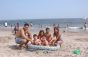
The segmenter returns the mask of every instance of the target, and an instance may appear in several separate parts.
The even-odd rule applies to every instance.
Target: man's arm
[[[31,33],[29,33],[30,37],[28,38],[32,39],[32,37]]]
[[[21,29],[21,31],[22,37],[29,41],[30,41],[32,40],[28,38],[25,34],[24,30]]]

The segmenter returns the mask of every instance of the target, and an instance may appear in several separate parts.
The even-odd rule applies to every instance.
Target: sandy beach
[[[88,57],[88,0],[0,0],[0,57]]]
[[[46,51],[42,50],[32,51],[25,50],[27,49],[18,50],[16,46],[17,44],[16,45],[14,38],[15,40],[15,36],[12,34],[12,30],[8,28],[9,29],[0,29],[0,57],[88,57],[88,32],[65,32],[61,34],[63,34],[63,38],[64,42],[61,48],[57,51]],[[80,49],[81,53],[80,55],[73,54],[73,51],[76,49]],[[37,32],[32,32],[35,33]]]

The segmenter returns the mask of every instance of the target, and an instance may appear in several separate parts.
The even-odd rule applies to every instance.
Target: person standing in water
[[[53,27],[57,26],[55,25],[57,24],[53,24]]]
[[[67,24],[65,30],[66,31],[68,31],[69,24]]]
[[[85,21],[84,25],[84,29],[85,31],[87,27],[87,23]]]
[[[30,24],[31,28],[33,25],[31,21]]]
[[[5,21],[5,27],[9,26],[8,25],[7,21],[6,23]]]

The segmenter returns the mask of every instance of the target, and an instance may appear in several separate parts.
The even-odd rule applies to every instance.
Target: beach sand
[[[88,57],[88,33],[86,32],[65,32],[61,34],[63,34],[63,38],[64,42],[60,49],[57,51],[47,51],[41,50],[33,51],[29,51],[25,49],[20,50],[16,48],[18,47],[15,47],[18,45],[16,44],[14,38],[15,40],[15,36],[13,35],[11,30],[9,29],[10,30],[6,29],[0,29],[0,57]],[[81,53],[80,55],[73,54],[73,51],[76,49],[80,49]]]

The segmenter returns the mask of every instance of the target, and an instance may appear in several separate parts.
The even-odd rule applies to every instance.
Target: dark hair
[[[44,35],[45,34],[44,30],[40,30],[39,33],[40,36],[41,34],[42,31]]]
[[[58,27],[54,27],[54,30],[53,36],[56,36],[57,40],[55,41],[59,41],[60,39],[60,35],[59,28]],[[56,29],[57,31],[56,33],[55,31]]]
[[[46,28],[46,30],[49,30],[51,28]]]
[[[37,34],[34,34],[33,37],[37,36]]]
[[[29,26],[29,24],[27,23],[25,23],[24,26]]]
[[[57,36],[58,36],[59,32],[59,28],[58,27],[54,27],[54,34],[52,35]],[[56,29],[58,32],[55,32]]]
[[[55,29],[59,31],[59,28],[58,27],[54,27],[54,31]]]

